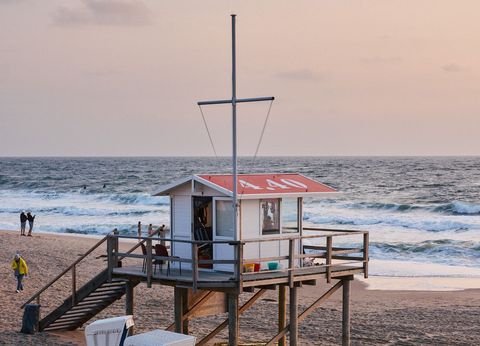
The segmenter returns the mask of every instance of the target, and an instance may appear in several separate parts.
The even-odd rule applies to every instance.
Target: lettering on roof
[[[246,194],[261,194],[304,193],[321,193],[336,192],[335,189],[299,174],[240,174],[237,179],[237,190],[239,195]],[[198,177],[227,190],[232,191],[233,181],[232,175],[199,175]]]

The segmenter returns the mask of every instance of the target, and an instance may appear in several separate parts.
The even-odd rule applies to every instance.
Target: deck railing
[[[303,234],[293,234],[286,236],[265,236],[260,238],[237,241],[221,240],[223,241],[189,240],[169,238],[160,238],[156,240],[169,245],[171,250],[175,248],[175,244],[189,244],[191,251],[188,257],[181,257],[176,254],[165,256],[155,256],[153,249],[156,238],[142,238],[146,246],[146,254],[125,253],[118,251],[118,242],[122,239],[136,239],[136,237],[113,235],[108,235],[108,270],[111,277],[119,263],[118,258],[136,258],[146,262],[145,272],[140,275],[145,277],[149,288],[155,278],[153,274],[154,261],[159,260],[172,263],[178,269],[184,262],[189,267],[184,275],[172,274],[171,279],[189,279],[194,292],[198,289],[202,276],[201,268],[208,266],[215,268],[215,265],[231,265],[233,269],[230,281],[238,289],[243,289],[243,281],[248,279],[250,275],[273,273],[287,273],[289,285],[293,285],[296,277],[304,275],[313,270],[308,264],[320,268],[325,268],[326,281],[331,282],[333,272],[345,267],[361,269],[364,276],[368,278],[368,257],[369,235],[368,231],[327,229],[321,228],[303,227]],[[244,248],[252,244],[259,244],[271,242],[288,242],[288,252],[281,256],[274,256],[254,258],[244,258]],[[230,246],[233,259],[198,259],[198,247],[208,243],[212,248],[217,245]],[[246,271],[244,264],[256,264],[261,266],[261,271]],[[353,241],[343,242],[334,246],[334,240],[346,237],[356,237]],[[279,264],[279,268],[271,269],[266,268],[269,262],[275,262]],[[318,259],[324,259],[322,263],[314,263]],[[354,244],[357,246],[345,246],[349,244]],[[167,279],[164,275],[161,279]]]

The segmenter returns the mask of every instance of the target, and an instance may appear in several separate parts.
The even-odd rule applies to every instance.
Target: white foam
[[[372,290],[401,290],[424,291],[449,291],[480,288],[480,268],[423,263],[410,261],[369,260],[369,278],[357,277],[367,285],[367,289]]]

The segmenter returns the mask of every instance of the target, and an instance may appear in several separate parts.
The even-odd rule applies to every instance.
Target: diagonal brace
[[[208,341],[216,335],[224,328],[228,325],[228,319],[226,319],[219,325],[210,333],[198,342],[197,341],[196,346],[201,346],[205,345]],[[241,314],[250,308],[263,294],[267,292],[267,289],[260,289],[257,293],[248,300],[245,304],[241,306],[239,310],[239,314]]]
[[[340,279],[332,288],[325,293],[298,316],[298,320],[299,324],[302,321],[315,310],[319,307],[319,305],[329,298],[334,293],[341,287],[343,283]],[[265,346],[273,346],[280,339],[286,335],[290,327],[290,323],[288,325],[272,338]]]

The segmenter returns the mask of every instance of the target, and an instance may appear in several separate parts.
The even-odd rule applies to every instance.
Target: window
[[[280,199],[270,199],[266,200],[260,200],[260,207],[262,231],[262,235],[276,234],[280,233]]]
[[[216,212],[216,223],[215,227],[217,236],[234,238],[233,229],[233,216],[232,201],[226,200],[216,200],[215,204]]]
[[[282,199],[282,233],[298,233],[298,198],[287,197]]]

